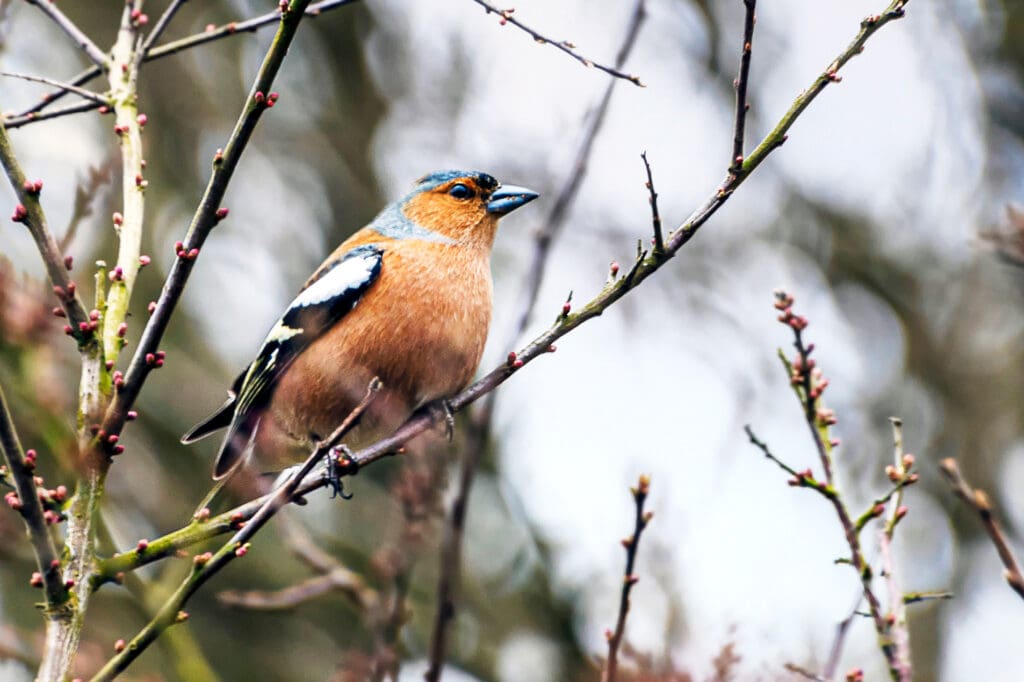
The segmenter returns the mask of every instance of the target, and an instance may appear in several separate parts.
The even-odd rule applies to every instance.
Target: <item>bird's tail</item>
[[[230,475],[245,458],[252,446],[254,438],[260,422],[260,411],[254,411],[247,414],[234,416],[217,456],[214,466],[213,479],[220,480]]]
[[[214,432],[230,425],[234,417],[236,396],[233,391],[222,406],[208,418],[196,425],[181,437],[180,442],[184,444],[190,444],[202,439]]]

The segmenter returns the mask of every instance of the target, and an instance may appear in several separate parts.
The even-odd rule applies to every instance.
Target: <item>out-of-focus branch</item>
[[[26,0],[37,7],[61,28],[99,69],[104,69],[108,68],[107,57],[101,49],[65,15],[61,12],[56,3],[51,0]]]
[[[270,494],[257,511],[216,553],[205,553],[194,557],[194,569],[148,624],[92,678],[93,682],[111,680],[123,671],[170,626],[187,618],[187,614],[182,610],[191,596],[214,575],[235,559],[245,556],[249,550],[249,541],[281,508],[301,496],[300,490],[303,479],[320,463],[351,429],[376,396],[381,386],[376,376],[371,382],[363,399],[327,439],[319,443],[294,475]],[[300,15],[303,5],[302,0],[294,0],[290,8]]]
[[[618,652],[624,636],[627,617],[630,609],[630,592],[639,579],[634,570],[641,535],[653,516],[653,512],[644,512],[644,506],[649,492],[650,480],[648,476],[641,475],[636,487],[631,488],[636,510],[633,534],[621,541],[626,553],[626,562],[621,591],[618,617],[614,631],[609,630],[606,635],[608,642],[608,657],[602,675],[602,682],[615,682],[618,670]]]
[[[736,106],[734,120],[734,134],[733,151],[730,170],[734,172],[739,172],[743,161],[746,113],[749,108],[747,101],[747,92],[752,51],[752,44],[755,21],[756,0],[743,0],[745,7],[745,16],[743,42],[738,76],[735,83],[736,91]]]
[[[217,598],[224,605],[252,610],[270,611],[291,609],[331,592],[340,592],[361,610],[365,608],[363,593],[367,588],[361,577],[345,567],[339,567],[326,573],[313,576],[298,583],[278,590],[270,591],[257,590],[243,591],[226,590],[218,593]]]
[[[0,446],[2,450],[8,476],[14,483],[15,491],[7,493],[4,501],[21,515],[36,561],[38,572],[33,578],[33,583],[44,588],[45,609],[48,620],[68,617],[67,601],[68,591],[62,580],[61,567],[56,548],[49,530],[38,487],[35,480],[35,452],[23,452],[3,391],[0,386]]]
[[[169,6],[148,38],[154,39],[144,46],[145,54],[142,58],[143,63],[175,54],[193,47],[236,35],[252,32],[279,21],[281,15],[277,10],[245,20],[230,22],[221,26],[155,47],[150,43],[159,37],[158,28],[163,29],[160,24],[166,18],[168,24],[172,16],[167,15],[173,6]],[[45,95],[39,102],[25,110],[7,119],[5,126],[9,128],[19,127],[33,122],[93,109],[98,105],[82,108],[69,108],[44,114],[32,115],[67,94],[67,90],[59,89]],[[315,17],[326,11],[351,4],[359,0],[322,0],[308,6],[304,13],[308,17]],[[68,82],[73,85],[81,85],[90,81],[101,74],[101,67],[93,66],[72,77]],[[179,0],[178,5],[187,0]]]
[[[644,86],[638,76],[625,73],[621,71],[621,64],[610,67],[594,61],[582,55],[575,50],[575,45],[568,41],[553,40],[520,22],[514,15],[515,9],[501,9],[484,0],[472,0],[483,7],[488,14],[493,13],[499,15],[501,25],[510,24],[520,29],[532,37],[534,41],[540,44],[550,44],[573,58],[586,67],[592,67],[602,71],[615,78],[627,80],[640,87]]]
[[[977,512],[981,519],[984,528],[995,548],[1005,568],[1004,577],[1008,585],[1024,600],[1024,575],[996,516],[990,499],[986,492],[980,489],[972,489],[962,475],[955,459],[947,458],[940,461],[940,468],[952,490],[963,501]]]
[[[447,647],[448,628],[455,615],[455,600],[460,577],[462,543],[469,498],[479,463],[489,439],[497,394],[491,391],[477,414],[465,446],[458,488],[444,532],[440,555],[441,567],[437,592],[438,601],[431,637],[428,671],[425,676],[428,681],[439,680]],[[512,367],[516,362],[513,349],[528,326],[534,311],[553,243],[559,234],[587,173],[589,160],[594,144],[603,125],[617,79],[609,80],[600,100],[590,116],[568,176],[542,226],[535,234],[531,262],[526,275],[525,292],[515,325],[506,344]],[[617,70],[623,66],[635,44],[646,13],[645,0],[636,0],[616,61]]]

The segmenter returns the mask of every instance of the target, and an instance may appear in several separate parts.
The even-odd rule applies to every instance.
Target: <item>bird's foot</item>
[[[449,443],[453,441],[455,428],[455,419],[454,412],[450,403],[447,399],[440,399],[431,405],[432,416],[436,423],[439,419],[443,419],[445,437]]]
[[[324,475],[324,479],[332,491],[332,499],[339,496],[343,499],[351,499],[353,495],[345,492],[342,477],[346,475],[353,475],[357,473],[358,468],[354,460],[354,454],[348,446],[342,444],[335,447],[328,453],[327,466]]]

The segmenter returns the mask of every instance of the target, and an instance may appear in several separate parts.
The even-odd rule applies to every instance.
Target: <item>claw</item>
[[[342,444],[332,449],[328,456],[327,467],[323,477],[332,491],[331,498],[340,497],[344,499],[351,499],[353,495],[345,492],[342,478],[342,474],[355,473],[354,464],[354,454],[348,446]]]
[[[450,404],[448,400],[442,399],[440,402],[445,418],[445,434],[449,443],[453,442],[455,426],[455,418]]]

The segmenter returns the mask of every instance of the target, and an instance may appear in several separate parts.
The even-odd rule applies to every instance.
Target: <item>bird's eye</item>
[[[463,200],[468,199],[474,196],[474,191],[464,184],[460,183],[454,185],[448,190],[448,194],[459,200]]]

